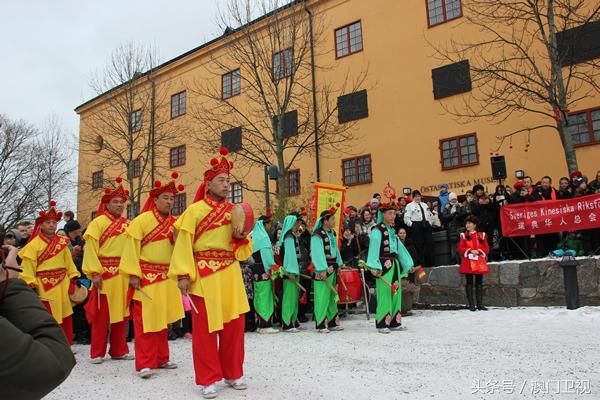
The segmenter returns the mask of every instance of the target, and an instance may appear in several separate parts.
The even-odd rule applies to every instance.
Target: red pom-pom
[[[229,168],[232,169],[233,169],[234,165],[232,161],[230,161],[229,164]]]
[[[161,182],[157,180],[157,181],[154,182],[154,186],[155,188],[159,188],[163,185],[162,184]]]
[[[179,176],[179,175],[175,170],[171,175],[173,179],[177,179]]]
[[[121,181],[123,181],[121,177],[117,177],[116,179],[116,183],[119,184],[123,182]]]
[[[395,193],[394,195],[393,193],[391,196],[391,199],[395,199],[396,197]]]
[[[332,207],[331,209],[330,207],[329,214],[334,215],[336,213],[336,209]]]
[[[124,192],[126,196],[129,196],[130,192],[128,190],[124,190],[126,191]]]
[[[338,201],[335,205],[336,208],[339,208],[340,207],[340,203]]]
[[[268,219],[272,218],[273,215],[270,213],[268,213],[267,216],[267,218],[270,218]]]
[[[46,212],[44,211],[40,211],[39,214],[40,217],[44,217],[46,216]]]
[[[213,167],[219,164],[218,160],[216,158],[212,158],[210,161],[211,166],[213,166]]]
[[[63,214],[64,213],[60,212],[56,214],[58,215],[57,216],[59,219],[62,218]]]
[[[109,188],[105,188],[104,192],[106,193],[104,194],[109,194],[110,193],[110,189]]]
[[[228,148],[226,147],[221,147],[219,152],[222,156],[226,156],[229,152]]]
[[[302,214],[303,217],[307,217],[307,213],[305,212],[303,213]]]
[[[53,200],[52,199],[49,203],[50,208],[51,207],[55,207],[56,206],[56,202]]]
[[[183,184],[179,184],[177,188],[180,192],[184,191],[185,187]]]
[[[266,211],[269,212],[271,211],[271,208],[266,208]]]
[[[300,209],[302,212],[306,210],[306,208],[305,207],[301,207]]]

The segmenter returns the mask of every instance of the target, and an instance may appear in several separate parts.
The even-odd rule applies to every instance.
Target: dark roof
[[[226,28],[223,34],[207,42],[157,66],[154,70],[155,71],[159,70],[198,51],[215,43],[236,32],[253,25],[283,10],[300,3],[306,2],[308,0],[291,0],[290,2],[276,9],[253,20],[248,23],[237,28],[226,27]],[[75,113],[79,109],[116,90],[123,86],[125,84],[121,84],[104,92],[81,104],[74,109]],[[136,75],[134,79],[139,79],[149,74],[150,70]]]

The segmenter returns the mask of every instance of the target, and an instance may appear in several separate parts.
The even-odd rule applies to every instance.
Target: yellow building
[[[568,174],[560,139],[551,127],[513,136],[498,149],[498,136],[541,124],[553,125],[555,121],[535,113],[515,114],[499,124],[483,119],[462,123],[445,110],[461,106],[471,93],[468,59],[451,65],[434,57],[433,47],[447,42],[449,37],[470,38],[478,34],[478,29],[468,23],[460,0],[314,0],[295,4],[253,22],[246,27],[247,31],[269,32],[269,21],[293,17],[307,21],[310,13],[324,33],[315,44],[315,65],[328,67],[315,70],[315,85],[319,88],[338,83],[347,77],[356,81],[364,74],[361,87],[352,92],[340,91],[332,101],[340,107],[332,120],[340,126],[350,124],[353,138],[350,151],[342,153],[336,145],[323,147],[316,158],[314,152],[302,154],[291,162],[287,191],[297,203],[307,203],[319,164],[321,181],[347,185],[347,203],[358,205],[366,203],[374,192],[381,192],[388,181],[400,194],[404,188],[419,189],[426,195],[436,195],[440,183],[449,183],[451,191],[463,194],[479,181],[491,192],[495,187],[490,165],[490,155],[505,155],[509,184],[515,181],[515,171],[522,171],[536,180],[547,174],[557,179]],[[212,101],[227,101],[244,111],[257,99],[248,98],[249,87],[245,78],[251,73],[246,66],[237,65],[231,50],[243,40],[244,30],[228,30],[224,35],[161,65],[152,71],[155,89],[168,92],[166,106],[158,107],[154,118],[163,120],[161,127],[176,132],[155,149],[156,166],[181,172],[188,191],[176,202],[179,212],[192,200],[202,173],[208,164],[207,142],[220,140],[235,148],[249,143],[246,127],[237,128],[226,112],[213,121],[198,119],[198,110],[206,111],[207,92],[218,90],[221,98]],[[126,174],[125,168],[106,164],[107,146],[117,146],[94,121],[109,108],[109,101],[123,95],[120,87],[79,105],[81,148],[97,142],[95,151],[80,151],[79,163],[78,216],[84,223],[89,221],[101,195],[105,178]],[[577,100],[570,108],[573,136],[580,144],[576,150],[580,171],[593,177],[600,165],[600,100],[596,93]],[[264,168],[238,159],[232,197],[234,201],[248,201],[260,210],[264,207]],[[300,46],[297,38],[281,44],[272,57],[272,75],[284,80]],[[144,131],[148,127],[150,116],[134,104],[129,119],[130,129]],[[147,75],[143,75],[131,85],[148,89]],[[140,160],[135,160],[129,177],[135,179]],[[307,72],[301,77],[308,89],[312,77]],[[597,47],[590,57],[600,57]],[[303,116],[292,122],[301,125]],[[198,140],[203,134],[208,141]],[[148,188],[151,181],[142,183]]]

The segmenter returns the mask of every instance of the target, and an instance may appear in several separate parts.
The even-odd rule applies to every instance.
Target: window
[[[298,114],[296,110],[287,112],[283,115],[283,137],[288,138],[294,136],[298,134]],[[273,124],[275,128],[278,123],[279,119],[276,115],[273,119]]]
[[[95,219],[96,217],[97,212],[95,211],[94,210],[91,214],[91,220]]]
[[[293,49],[289,48],[273,55],[273,79],[277,81],[285,77],[291,76],[294,70],[294,62]]]
[[[433,69],[432,72],[434,99],[439,99],[462,93],[471,91],[472,87],[471,82],[469,60],[464,60],[459,62]]]
[[[223,75],[222,78],[222,98],[227,99],[234,96],[239,95],[241,91],[241,80],[240,69],[233,71]]]
[[[242,149],[242,127],[237,127],[228,130],[221,133],[221,146],[228,148],[229,151],[233,152],[238,151]]]
[[[338,58],[362,51],[363,47],[362,32],[361,22],[359,21],[335,30],[336,56]]]
[[[132,219],[136,217],[139,213],[140,207],[139,208],[139,203],[135,202],[137,203],[132,203],[127,205],[127,218],[131,220]]]
[[[350,186],[369,183],[372,183],[372,174],[371,155],[366,155],[353,158],[342,160],[343,176],[343,182],[345,186]]]
[[[103,171],[97,171],[92,174],[92,187],[93,189],[97,189],[102,188],[103,184]]]
[[[461,136],[440,140],[441,161],[443,170],[456,168],[478,164],[477,139],[475,133]]]
[[[185,211],[187,202],[186,199],[186,193],[180,193],[174,196],[174,204],[171,213],[174,215],[179,215],[183,213]]]
[[[300,193],[300,170],[289,170],[287,174],[287,184],[288,188],[287,193],[290,196],[299,195]]]
[[[568,129],[573,139],[573,144],[576,146],[591,144],[600,144],[600,108],[593,109],[571,114],[568,118]]]
[[[181,166],[185,164],[186,160],[186,149],[185,145],[184,145],[176,147],[170,149],[170,168],[173,168]]]
[[[564,66],[580,63],[600,57],[600,21],[593,21],[577,27],[558,32],[557,37],[557,44],[561,65]]]
[[[242,183],[238,182],[236,182],[231,184],[231,190],[228,194],[228,201],[235,204],[243,202],[243,188]]]
[[[130,115],[130,131],[133,132],[137,132],[141,130],[142,128],[142,111],[140,110],[135,110],[137,111],[133,111]]]
[[[339,123],[343,123],[368,117],[368,107],[367,90],[361,90],[363,91],[356,92],[338,97],[337,105],[338,109],[338,119]]]
[[[141,163],[140,159],[136,159],[131,162],[131,166],[130,173],[131,178],[139,178],[141,175]]]
[[[171,118],[175,118],[182,115],[186,114],[186,91],[184,91],[171,96]]]
[[[462,15],[461,0],[426,0],[428,23],[429,27],[458,18]]]

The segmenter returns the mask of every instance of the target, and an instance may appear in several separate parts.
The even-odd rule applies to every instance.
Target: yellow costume
[[[73,314],[72,305],[69,296],[70,279],[80,276],[73,262],[70,251],[67,245],[69,241],[68,238],[56,235],[51,239],[42,234],[38,234],[19,252],[19,256],[22,260],[21,265],[23,271],[19,277],[29,285],[35,287],[39,295],[44,301],[48,301],[52,315],[60,325],[65,318]]]
[[[231,205],[225,201],[219,202],[207,197],[189,206],[176,222],[174,226],[179,231],[170,266],[169,277],[189,276],[191,283],[190,294],[205,298],[209,333],[223,329],[223,325],[249,311],[249,306],[238,260],[246,260],[252,255],[251,241],[235,249],[232,242]]]
[[[121,257],[120,270],[126,277],[135,276],[140,277],[143,294],[138,290],[134,291],[133,299],[142,302],[143,332],[159,332],[167,328],[168,324],[184,318],[184,314],[181,293],[177,286],[177,278],[173,276],[168,277],[167,274],[173,250],[173,227],[174,217],[169,216],[165,217],[153,210],[142,213],[131,222],[126,231],[126,243]]]
[[[103,213],[94,219],[89,225],[84,236],[85,243],[85,250],[82,270],[88,276],[103,275],[101,294],[105,294],[107,298],[111,324],[122,321],[129,316],[129,310],[127,302],[127,291],[129,286],[128,277],[120,273],[119,268],[120,258],[127,240],[124,232],[127,227],[128,220],[122,218],[118,219],[107,213]]]

